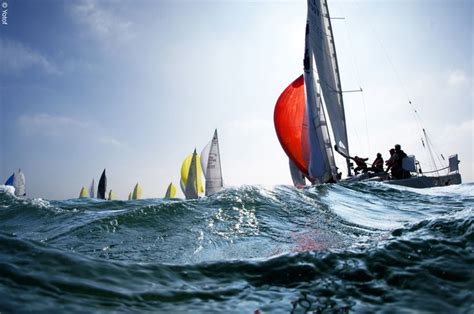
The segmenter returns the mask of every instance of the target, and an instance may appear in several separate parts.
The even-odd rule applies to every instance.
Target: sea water
[[[248,186],[227,189],[210,197],[190,201],[153,199],[134,201],[106,201],[91,199],[77,199],[62,201],[16,198],[9,189],[0,188],[0,312],[162,312],[249,313],[360,312],[402,312],[474,313],[474,184],[415,190],[373,182],[342,185],[326,185],[301,189],[285,186],[266,187]]]

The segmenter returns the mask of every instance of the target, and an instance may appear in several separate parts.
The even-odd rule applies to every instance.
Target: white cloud
[[[100,142],[104,144],[119,147],[123,147],[125,146],[124,143],[123,143],[116,139],[111,137],[102,137],[101,139],[100,137]]]
[[[72,16],[78,24],[84,27],[87,32],[87,34],[96,40],[105,48],[111,48],[111,46],[120,45],[126,43],[134,37],[134,34],[132,30],[132,23],[126,20],[125,16],[120,16],[117,12],[117,3],[114,2],[114,7],[105,7],[104,4],[94,0],[84,0],[73,4],[70,11]]]
[[[28,115],[21,115],[18,119],[18,125],[20,128],[26,135],[31,136],[37,135],[55,138],[70,138],[94,138],[100,143],[120,148],[125,147],[125,144],[112,137],[104,135],[98,137],[97,134],[105,133],[96,124],[87,121],[83,121],[73,118],[65,116],[52,115],[45,113],[38,113],[40,114]]]
[[[87,128],[89,126],[85,123],[68,117],[62,116],[54,116],[43,113],[32,115],[23,115],[19,117],[18,121],[20,128],[28,134],[39,134],[49,136],[54,136],[59,137],[74,130],[82,130]]]
[[[457,87],[466,86],[470,83],[470,79],[463,71],[459,70],[455,70],[451,72],[450,72],[448,76],[448,84],[453,87]]]
[[[58,74],[60,72],[55,65],[39,52],[32,49],[20,42],[12,40],[0,38],[0,47],[2,63],[2,71],[9,73],[18,73],[31,68],[38,68],[52,74]]]

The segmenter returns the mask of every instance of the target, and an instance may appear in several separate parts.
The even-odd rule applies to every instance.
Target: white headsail
[[[25,177],[20,168],[16,174],[15,174],[14,178],[13,185],[15,189],[15,195],[18,196],[26,196],[25,185]]]
[[[345,156],[349,156],[349,149],[346,124],[342,93],[341,84],[334,41],[329,13],[326,0],[308,0],[308,12],[307,37],[306,46],[315,57],[317,70],[319,78],[319,84],[321,87],[327,111],[331,124],[334,136],[335,143],[339,152]]]
[[[213,138],[204,148],[201,153],[201,164],[202,170],[206,179],[205,190],[205,195],[208,196],[218,192],[223,188],[223,183],[221,166],[219,146],[218,139],[217,128],[214,133]]]
[[[93,179],[89,188],[89,196],[90,198],[94,198],[95,196],[95,183],[94,179]]]

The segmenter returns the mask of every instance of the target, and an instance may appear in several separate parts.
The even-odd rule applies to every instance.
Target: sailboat
[[[83,186],[80,191],[79,198],[88,198],[89,196],[89,195],[87,191]]]
[[[128,200],[132,200],[132,192],[129,192],[128,199]]]
[[[142,190],[138,182],[135,186],[133,192],[131,196],[131,199],[136,200],[140,200],[142,196]]]
[[[205,195],[208,196],[218,192],[223,189],[223,184],[220,154],[217,131],[216,129],[213,136],[212,140],[205,146],[201,153],[201,166],[204,176],[206,180],[205,185]]]
[[[13,186],[15,189],[15,195],[18,196],[26,196],[25,186],[26,180],[25,182],[25,177],[21,169],[18,169],[13,178]]]
[[[166,199],[175,198],[176,194],[176,188],[173,184],[172,181],[169,185],[165,194],[165,197]]]
[[[203,193],[204,189],[202,183],[201,176],[202,172],[200,158],[195,149],[193,153],[186,158],[183,162],[181,169],[181,175],[180,186],[186,199],[195,199],[199,198],[199,193]]]
[[[326,0],[308,0],[308,6],[305,39],[304,64],[304,73],[289,85],[282,93],[277,101],[274,112],[274,120],[277,136],[283,149],[290,159],[290,168],[295,186],[304,180],[299,176],[303,176],[313,184],[332,183],[340,180],[334,156],[334,150],[346,159],[346,163],[348,180],[377,180],[400,185],[420,188],[461,183],[461,177],[459,173],[457,155],[451,156],[449,160],[448,174],[444,176],[429,177],[421,175],[414,156],[408,160],[406,170],[412,172],[412,177],[399,180],[387,180],[387,174],[372,177],[368,175],[364,176],[352,177],[351,166],[343,97],[335,44],[328,7]]]
[[[110,190],[108,196],[108,200],[115,200],[116,196],[115,198],[115,193],[112,191],[114,190]]]
[[[94,198],[95,196],[95,182],[93,178],[90,186],[89,189],[89,196],[90,198]]]
[[[106,173],[106,169],[104,169],[99,181],[97,193],[97,198],[100,199],[106,199],[107,180]]]

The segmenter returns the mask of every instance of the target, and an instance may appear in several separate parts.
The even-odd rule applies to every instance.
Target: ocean
[[[147,199],[136,201],[106,201],[91,199],[54,200],[17,198],[5,187],[0,187],[0,312],[69,312],[238,313],[359,313],[376,312],[399,313],[474,313],[474,183],[420,190],[370,182],[366,183],[325,185],[298,189],[288,186],[245,186],[227,189],[210,197],[190,201],[180,200]]]

